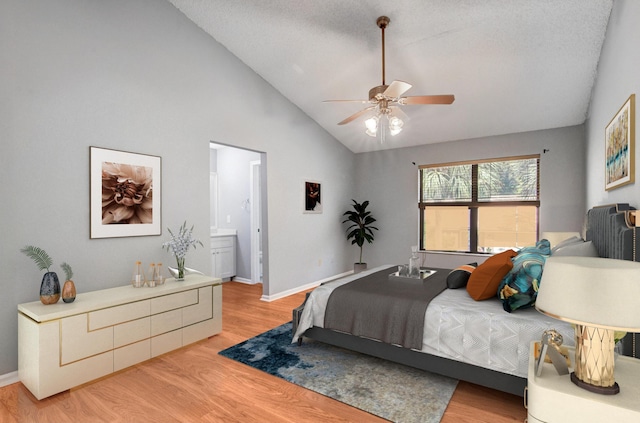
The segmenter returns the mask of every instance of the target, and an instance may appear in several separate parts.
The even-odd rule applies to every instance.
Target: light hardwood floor
[[[386,421],[362,411],[218,355],[219,351],[291,320],[291,310],[301,304],[304,298],[302,293],[269,303],[260,301],[262,286],[230,282],[223,285],[223,332],[211,338],[132,367],[116,374],[40,401],[36,400],[20,382],[0,389],[0,423],[27,422],[50,422],[55,423],[78,422],[333,422],[382,422]],[[522,398],[466,383],[460,382],[442,420],[443,423],[485,422],[490,423],[523,422],[526,416]]]

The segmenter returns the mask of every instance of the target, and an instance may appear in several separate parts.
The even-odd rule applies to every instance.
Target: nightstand
[[[615,378],[620,386],[620,393],[616,395],[606,395],[596,394],[580,388],[571,382],[569,375],[559,375],[551,363],[544,363],[540,377],[535,375],[534,342],[530,348],[527,391],[525,395],[528,412],[528,423],[563,423],[574,422],[587,423],[591,422],[598,423],[613,421],[620,422],[640,422],[640,360],[624,356],[617,356],[615,367]],[[569,347],[569,352],[572,362],[574,359],[574,349]]]

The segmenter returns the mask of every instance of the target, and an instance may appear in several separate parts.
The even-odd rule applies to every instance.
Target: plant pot
[[[48,272],[44,274],[41,284],[40,291],[40,301],[45,305],[57,303],[60,297],[60,286],[58,278],[56,272]]]
[[[68,303],[70,303],[74,301],[76,297],[76,290],[74,282],[71,280],[67,280],[64,284],[62,290],[62,296],[63,302]]]
[[[354,263],[354,273],[358,273],[363,271],[367,269],[367,263]]]

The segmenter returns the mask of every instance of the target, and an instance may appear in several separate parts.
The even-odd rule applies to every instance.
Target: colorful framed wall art
[[[635,164],[634,152],[635,142],[635,94],[632,94],[609,123],[605,130],[605,190],[611,190],[634,182]]]

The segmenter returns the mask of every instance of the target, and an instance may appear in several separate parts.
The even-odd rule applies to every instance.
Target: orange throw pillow
[[[471,274],[466,287],[468,293],[474,300],[478,301],[488,299],[492,297],[496,297],[498,288],[502,280],[512,268],[513,264],[511,258],[518,254],[513,250],[508,250],[492,256],[483,263],[478,266]]]

